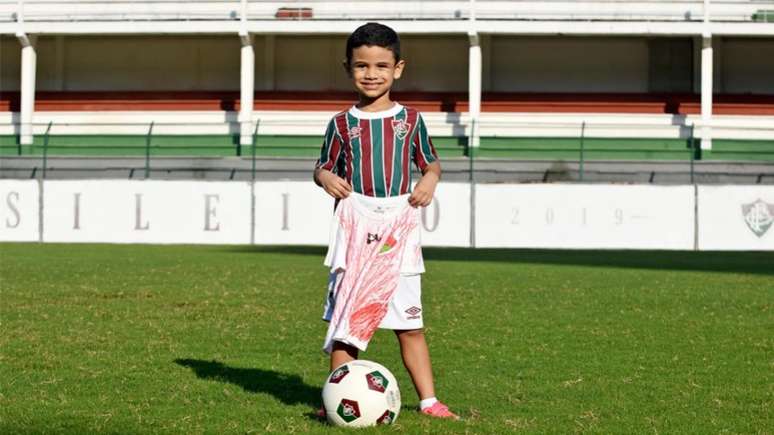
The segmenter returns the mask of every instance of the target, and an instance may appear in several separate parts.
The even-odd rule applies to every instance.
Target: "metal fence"
[[[21,143],[18,124],[0,125],[0,178],[50,178],[213,179],[247,180],[288,178],[292,179],[307,178],[319,153],[320,137],[310,135],[304,143],[282,143],[282,137],[260,135],[259,122],[255,122],[249,144],[240,144],[240,124],[236,122],[175,123],[163,122],[135,123],[52,123],[30,125],[32,132],[36,133],[34,143],[27,145]],[[540,143],[547,138],[538,136],[478,138],[478,124],[469,125],[466,136],[452,138],[452,143],[437,144],[447,177],[457,181],[560,182],[715,183],[774,183],[774,143],[768,145],[760,152],[763,158],[740,160],[706,159],[693,125],[682,126],[678,134],[671,138],[655,137],[651,139],[656,146],[636,148],[623,143],[614,150],[594,145],[603,139],[589,135],[589,131],[600,131],[611,127],[584,121],[573,127],[578,136],[568,135],[565,125],[559,145],[553,148],[541,148]],[[605,138],[606,143],[636,139]],[[496,147],[486,140],[498,140]],[[628,153],[629,157],[613,158]]]

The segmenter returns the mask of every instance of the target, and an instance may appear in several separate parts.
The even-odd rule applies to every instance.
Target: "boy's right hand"
[[[321,186],[328,194],[337,199],[342,199],[348,197],[352,190],[351,185],[346,180],[327,170],[319,169],[317,174],[317,178]]]

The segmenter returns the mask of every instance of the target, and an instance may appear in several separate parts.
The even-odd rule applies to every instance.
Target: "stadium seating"
[[[0,157],[0,178],[19,173],[7,169],[39,157],[170,158],[299,158],[304,165],[318,153],[321,130],[330,115],[350,105],[354,97],[334,60],[341,53],[343,35],[364,20],[385,20],[401,32],[410,70],[395,92],[397,100],[423,111],[441,155],[449,159],[470,157],[515,161],[684,162],[693,160],[768,164],[774,161],[774,28],[770,25],[774,1],[713,1],[708,11],[702,1],[410,1],[357,3],[312,1],[300,7],[265,1],[202,1],[96,2],[29,0],[20,2],[0,0]],[[702,37],[709,31],[716,58],[711,109],[712,145],[698,149],[706,114],[702,114],[701,76]],[[467,59],[470,33],[478,34],[483,55],[481,105],[472,154]],[[240,36],[256,53],[254,100],[247,127],[254,132],[255,150],[245,140],[245,119],[240,116]],[[37,85],[34,91],[34,115],[23,115],[21,99],[21,46],[30,34],[37,53]],[[22,125],[31,125],[32,143],[22,140]]]

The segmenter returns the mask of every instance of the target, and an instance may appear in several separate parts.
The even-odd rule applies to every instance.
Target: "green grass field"
[[[396,340],[389,332],[379,331],[364,357],[383,363],[395,373],[402,388],[404,407],[395,426],[367,429],[357,433],[621,433],[774,433],[774,253],[735,253],[426,249],[427,269],[423,283],[427,330],[439,396],[465,417],[462,422],[436,421],[414,411],[418,401],[399,357]],[[0,433],[353,433],[333,428],[313,417],[329,363],[320,348],[326,327],[320,319],[326,278],[322,248],[291,247],[16,244],[0,244]]]

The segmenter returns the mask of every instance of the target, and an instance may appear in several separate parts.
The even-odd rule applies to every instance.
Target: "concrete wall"
[[[289,244],[326,245],[333,200],[311,182],[225,182],[90,180],[64,181],[0,180],[0,241],[237,244]],[[474,238],[476,247],[521,248],[724,250],[774,250],[774,186],[698,186],[515,184],[477,184],[476,189]],[[471,216],[470,185],[465,183],[441,183],[432,204],[422,211],[423,244],[427,246],[471,246]]]
[[[38,65],[37,90],[42,91],[137,91],[239,90],[240,42],[236,36],[170,36],[45,36],[38,39]],[[609,37],[555,37],[489,36],[482,38],[484,90],[502,92],[647,92],[649,88],[649,48],[647,38]],[[345,38],[341,36],[317,35],[313,36],[276,36],[272,38],[255,36],[256,90],[350,90],[351,86],[340,64],[344,57]],[[411,35],[402,38],[407,70],[395,89],[406,91],[467,91],[468,43],[464,36],[419,36]],[[715,90],[724,93],[774,94],[774,38],[726,38],[717,40],[715,50],[719,72]],[[16,38],[0,37],[0,90],[18,90],[20,83],[20,47]]]
[[[722,40],[720,58],[723,91],[727,93],[740,94],[774,94],[774,39],[738,38],[726,38]]]
[[[342,62],[345,57],[344,49],[345,39],[327,36],[283,36],[275,38],[275,89],[284,91],[305,90],[346,90],[350,89]],[[260,77],[263,73],[258,69],[255,77]],[[261,57],[260,53],[256,53],[256,58]]]
[[[426,92],[441,91],[456,91],[467,92],[468,86],[468,43],[467,38],[458,36],[436,37],[412,37],[403,38],[401,47],[406,64],[404,75],[397,83],[396,89],[404,91],[422,91]]]
[[[648,92],[648,51],[647,40],[640,38],[551,38],[497,37],[492,39],[491,58],[491,90],[510,92]]]
[[[16,38],[3,35],[0,38],[0,92],[5,91],[17,91],[20,89],[21,59],[21,46]]]
[[[64,51],[61,71],[57,74],[42,74],[38,85],[40,90],[77,90],[81,91],[130,90],[237,90],[239,86],[239,43],[238,38],[193,36],[187,37],[89,37],[67,38],[61,45]],[[46,50],[52,45],[48,39],[42,47],[39,56],[41,71],[56,71],[55,64],[56,54]],[[57,76],[61,76],[64,80],[57,80]]]

